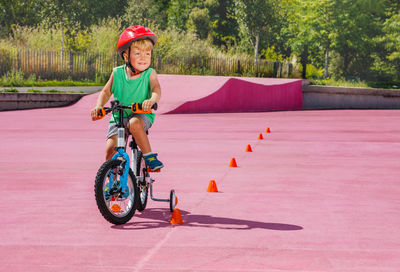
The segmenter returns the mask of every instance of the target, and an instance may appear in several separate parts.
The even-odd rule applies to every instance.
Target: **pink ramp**
[[[160,105],[162,109],[162,113],[211,113],[234,112],[277,111],[275,110],[298,110],[302,108],[302,101],[301,80],[295,79],[253,78],[220,77],[212,76],[182,76],[160,75],[160,83],[163,90],[163,98]]]

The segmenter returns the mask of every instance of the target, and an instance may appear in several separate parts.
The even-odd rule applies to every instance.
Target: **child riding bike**
[[[130,105],[133,103],[142,103],[143,111],[149,111],[154,104],[159,102],[161,95],[161,90],[156,71],[150,67],[152,51],[157,41],[157,36],[149,29],[139,25],[128,27],[120,36],[117,45],[117,52],[124,60],[126,64],[114,68],[108,81],[99,94],[95,108],[91,112],[91,116],[92,120],[96,120],[101,110],[113,94],[115,99],[124,105]],[[124,122],[132,135],[143,154],[147,166],[153,171],[160,169],[164,166],[157,158],[157,154],[152,152],[149,140],[147,136],[147,132],[154,122],[155,114],[151,113],[137,114],[132,112],[132,110],[125,110],[124,115]],[[116,120],[118,120],[118,115],[110,119],[107,135],[106,150],[106,160],[110,160],[116,152],[115,148],[117,145],[117,131]]]

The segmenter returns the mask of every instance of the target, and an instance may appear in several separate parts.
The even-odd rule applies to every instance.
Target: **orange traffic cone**
[[[207,189],[207,192],[218,192],[217,186],[216,185],[215,180],[210,180],[209,185]]]
[[[266,133],[271,133],[269,126],[268,128],[267,126]]]
[[[175,225],[180,224],[178,225],[183,224],[183,222],[180,211],[179,209],[174,209],[172,213],[171,219],[170,219],[169,223]]]
[[[249,143],[246,147],[245,152],[252,152],[252,149],[250,144]]]
[[[237,164],[235,158],[232,158],[229,164],[229,167],[237,167]]]
[[[263,136],[261,132],[258,137],[258,139],[262,140],[263,138]]]

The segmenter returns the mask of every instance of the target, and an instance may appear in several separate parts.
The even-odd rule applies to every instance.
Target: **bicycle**
[[[146,208],[148,197],[148,192],[150,188],[150,196],[152,200],[157,201],[169,202],[171,213],[174,210],[178,200],[174,190],[170,190],[170,199],[161,199],[153,197],[153,183],[156,181],[150,177],[151,170],[147,168],[142,152],[137,145],[133,136],[129,132],[127,137],[132,136],[132,139],[129,145],[131,149],[131,157],[126,151],[126,144],[125,131],[129,131],[125,126],[123,122],[123,113],[124,109],[130,109],[135,113],[150,113],[153,111],[143,111],[141,103],[135,103],[129,106],[122,105],[117,101],[111,101],[111,107],[103,107],[101,110],[97,120],[102,119],[106,114],[119,112],[119,117],[117,121],[118,135],[118,141],[115,153],[111,160],[104,162],[97,172],[94,189],[97,206],[100,212],[105,219],[111,223],[118,225],[127,223],[134,215],[135,210],[142,211]],[[157,103],[151,108],[157,110]],[[159,170],[154,172],[161,172]]]

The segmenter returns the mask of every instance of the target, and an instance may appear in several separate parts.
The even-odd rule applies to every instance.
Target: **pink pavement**
[[[270,271],[399,271],[400,263],[400,205],[399,167],[400,147],[400,111],[390,110],[297,111],[158,115],[150,134],[153,149],[166,166],[161,172],[153,174],[156,180],[155,195],[166,198],[173,187],[176,191],[184,224],[173,226],[168,223],[171,215],[167,204],[150,201],[145,211],[136,213],[130,222],[122,226],[113,226],[106,222],[97,210],[94,198],[93,187],[96,171],[103,162],[106,124],[106,120],[91,122],[88,115],[98,96],[94,94],[85,97],[75,105],[64,108],[1,112],[0,178],[2,182],[0,208],[2,223],[0,227],[0,271]],[[182,101],[181,92],[196,92],[196,87],[186,90],[169,88],[165,77],[161,81],[166,100],[160,107],[160,112],[172,110],[183,103],[173,104],[173,96]],[[210,179],[216,180],[219,193],[206,193]],[[228,168],[229,160],[234,157],[238,164],[237,168]],[[208,83],[215,92],[227,81],[222,80],[220,85]],[[253,152],[245,152],[246,144],[251,144]],[[172,80],[186,81],[180,77],[166,76]],[[182,103],[202,98],[193,96]],[[257,140],[259,133],[263,133],[264,140]],[[264,133],[267,127],[271,128],[271,134]]]

